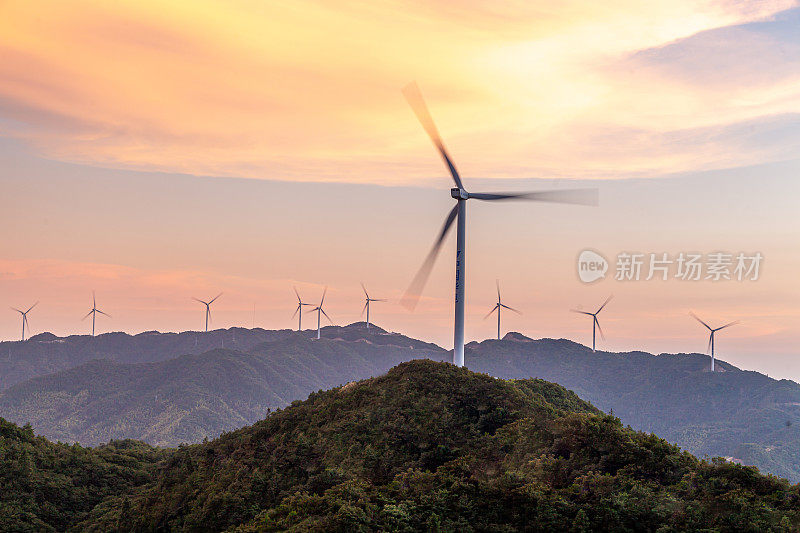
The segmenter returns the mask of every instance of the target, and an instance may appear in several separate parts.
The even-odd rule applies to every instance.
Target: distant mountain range
[[[136,438],[158,446],[174,446],[183,442],[197,442],[263,419],[266,413],[307,397],[310,392],[381,374],[400,362],[423,358],[449,361],[450,353],[435,345],[360,324],[323,328],[323,339],[317,341],[310,332],[233,329],[204,333],[121,335],[58,338],[40,335],[24,343],[0,344],[0,369],[15,368],[18,383],[0,393],[0,416],[19,423],[30,422],[36,430],[51,439],[94,445],[118,438]],[[561,384],[604,411],[611,412],[633,428],[655,433],[695,454],[725,457],[800,482],[800,384],[787,380],[775,380],[756,372],[743,371],[720,360],[717,373],[707,372],[708,357],[700,354],[594,353],[587,347],[567,340],[533,340],[513,332],[500,341],[490,340],[466,345],[466,365],[472,370],[507,379],[541,378]],[[37,368],[37,361],[60,370],[50,373]],[[23,374],[39,376],[19,382]]]
[[[0,418],[0,529],[7,531],[235,531],[243,533],[270,531],[565,531],[795,531],[800,523],[800,487],[723,460],[702,461],[655,436],[630,429],[558,385],[541,380],[500,380],[448,364],[420,360],[401,364],[378,377],[319,392],[253,424],[204,443],[163,450],[129,440],[91,449],[52,443]]]

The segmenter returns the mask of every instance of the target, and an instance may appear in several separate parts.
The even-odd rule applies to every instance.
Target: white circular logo
[[[608,270],[609,266],[608,262],[605,257],[594,251],[588,249],[581,252],[578,257],[577,264],[578,275],[581,281],[585,283],[590,283],[604,278]]]

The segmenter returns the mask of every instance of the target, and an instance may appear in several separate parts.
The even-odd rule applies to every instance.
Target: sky
[[[385,328],[452,347],[453,239],[449,238],[414,313],[398,303],[452,205],[448,172],[403,98],[401,88],[417,81],[468,189],[482,191],[598,187],[599,207],[470,202],[468,213],[466,334],[469,341],[493,337],[497,323],[484,317],[494,304],[497,279],[505,302],[523,312],[503,314],[503,329],[591,344],[591,321],[569,309],[594,310],[612,293],[615,297],[599,317],[606,336],[597,346],[613,351],[703,352],[708,338],[689,310],[713,325],[742,321],[717,337],[717,356],[742,367],[800,381],[800,249],[800,226],[796,214],[800,167],[800,7],[797,2],[491,2],[163,2],[4,2],[0,5],[0,306],[0,339],[18,338],[21,320],[11,308],[40,303],[30,314],[31,329],[63,335],[88,332],[92,290],[110,318],[98,317],[98,331],[178,331],[203,327],[203,307],[191,299],[224,295],[214,304],[212,327],[295,327],[293,285],[311,303],[328,287],[326,310],[338,325],[360,320],[363,281],[373,297],[389,299],[372,307],[372,319]],[[681,253],[762,254],[758,280],[615,280],[615,263],[620,253],[665,254],[674,259]],[[577,256],[585,249],[596,250],[612,263],[606,278],[587,285],[577,275]]]

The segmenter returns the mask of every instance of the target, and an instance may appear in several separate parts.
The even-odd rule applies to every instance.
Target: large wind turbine
[[[96,314],[99,313],[106,316],[110,318],[111,316],[101,310],[97,309],[96,304],[96,298],[94,290],[93,293],[93,306],[91,310],[84,316],[82,320],[84,320],[91,315],[92,317],[92,336],[95,336],[95,326]]]
[[[496,283],[497,287],[497,303],[492,309],[486,316],[487,319],[493,313],[497,310],[497,339],[500,340],[501,338],[501,309],[504,308],[514,312],[521,315],[521,312],[502,303],[501,298],[499,286],[499,279]]]
[[[592,346],[593,352],[596,351],[596,332],[599,331],[602,339],[605,340],[604,334],[599,324],[597,316],[613,297],[613,295],[607,298],[607,299],[595,313],[592,313],[584,311],[573,309],[570,311],[577,313],[588,315],[593,317],[593,329]]]
[[[324,310],[323,307],[324,299],[327,291],[327,287],[325,287],[320,303],[318,306],[308,311],[312,312],[316,311],[318,316],[317,339],[321,339],[321,315],[325,315],[328,320],[333,324],[333,322]]]
[[[26,340],[25,339],[25,330],[27,325],[29,330],[30,329],[28,324],[27,315],[39,302],[38,301],[25,311],[12,307],[11,309],[16,311],[21,314],[22,318],[22,341]]]
[[[454,345],[453,363],[459,367],[464,365],[464,325],[465,277],[466,206],[468,199],[486,201],[525,200],[544,202],[589,205],[597,205],[598,194],[596,189],[581,189],[529,192],[485,193],[471,193],[464,188],[460,176],[446,150],[416,83],[411,83],[402,91],[420,122],[435,145],[449,170],[455,185],[450,191],[451,196],[457,203],[447,215],[443,226],[432,248],[403,298],[403,303],[409,308],[413,309],[426,282],[445,237],[454,222],[457,221],[455,296]]]
[[[370,326],[370,302],[385,302],[385,299],[374,299],[370,297],[363,283],[361,283],[362,288],[365,294],[365,305],[362,311],[362,317],[366,311],[366,327],[369,328]]]
[[[295,286],[294,291],[297,297],[298,305],[293,316],[298,315],[298,331],[302,331],[302,310],[303,306],[312,306],[313,304],[302,302],[301,298]]]
[[[729,323],[717,328],[712,328],[705,322],[692,312],[688,313],[710,331],[709,341],[707,349],[707,352],[710,351],[711,357],[711,372],[715,372],[715,334],[716,332],[728,327],[739,323],[739,321],[736,321]]]
[[[196,301],[205,305],[206,309],[205,318],[205,331],[208,332],[208,327],[210,316],[211,316],[210,307],[211,304],[223,294],[219,293],[216,297],[207,302],[194,297],[192,298]]]

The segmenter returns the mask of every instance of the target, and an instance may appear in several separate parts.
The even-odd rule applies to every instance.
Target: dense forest
[[[3,490],[2,522],[17,530],[136,531],[343,531],[687,531],[794,531],[800,523],[800,487],[754,469],[720,460],[702,461],[655,436],[631,430],[558,385],[540,380],[501,380],[443,363],[415,361],[402,364],[382,376],[315,393],[251,426],[224,435],[215,440],[162,452],[131,443],[89,450],[53,444],[11,424],[4,425],[2,450],[15,450],[3,471],[13,471],[11,490]]]

